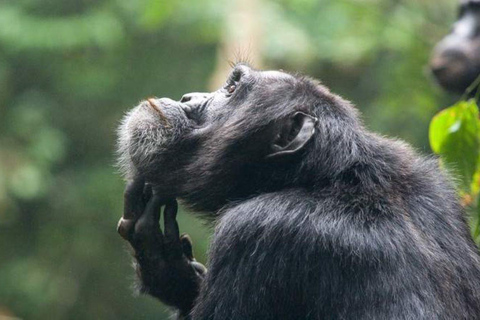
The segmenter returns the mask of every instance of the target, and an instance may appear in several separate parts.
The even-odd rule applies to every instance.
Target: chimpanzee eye
[[[237,68],[231,73],[224,88],[230,96],[237,88],[238,83],[239,84],[242,77],[243,73],[240,69]]]
[[[227,91],[230,95],[231,94],[236,90],[236,85],[230,85],[227,87]]]

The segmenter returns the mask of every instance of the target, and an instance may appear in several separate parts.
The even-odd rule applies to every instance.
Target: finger
[[[149,183],[146,183],[143,190],[143,197],[144,203],[148,203],[148,202],[151,198],[153,194],[152,187],[153,186]]]
[[[124,194],[124,210],[123,219],[133,219],[138,218],[141,214],[143,210],[144,203],[142,198],[144,185],[144,178],[137,178],[127,184]]]
[[[207,272],[207,268],[202,264],[198,262],[194,261],[190,263],[191,264],[197,273],[202,276],[206,274]]]
[[[131,238],[131,234],[134,228],[135,221],[127,219],[121,218],[120,219],[117,226],[117,231],[121,236],[124,239],[129,241]]]
[[[172,199],[167,201],[165,205],[164,214],[164,228],[165,242],[171,244],[180,244],[179,233],[179,228],[176,219],[178,209],[178,205],[176,199]]]
[[[135,226],[135,237],[144,241],[162,241],[162,233],[159,225],[160,211],[162,204],[162,199],[158,196],[153,196],[147,204],[144,212],[138,220]]]
[[[194,260],[193,249],[192,241],[189,235],[187,234],[182,234],[180,237],[181,247],[182,245],[182,250],[184,254],[188,259],[192,261]]]

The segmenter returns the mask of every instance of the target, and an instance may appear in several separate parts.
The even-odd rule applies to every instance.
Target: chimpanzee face
[[[451,32],[437,44],[434,50],[430,65],[433,73],[440,85],[449,91],[461,93],[480,75],[480,3],[471,1],[467,1],[462,4],[458,20],[455,23]]]
[[[304,148],[314,135],[317,119],[314,114],[315,97],[306,94],[305,81],[286,73],[275,71],[256,71],[244,65],[239,65],[234,68],[224,86],[213,93],[186,93],[179,102],[166,98],[157,99],[153,98],[142,102],[126,115],[119,129],[119,142],[120,164],[129,179],[141,175],[148,181],[160,188],[163,184],[168,191],[177,195],[185,192],[185,185],[192,185],[192,179],[199,183],[194,188],[214,184],[220,180],[248,174],[254,175],[254,167],[264,165],[273,159],[288,158],[298,154]]]

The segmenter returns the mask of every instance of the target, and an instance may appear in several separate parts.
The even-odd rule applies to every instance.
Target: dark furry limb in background
[[[466,96],[474,96],[477,90],[474,84],[479,85],[475,81],[480,75],[480,0],[461,0],[460,3],[457,21],[453,24],[450,32],[435,46],[430,63],[431,69],[436,80],[445,90],[462,94]]]

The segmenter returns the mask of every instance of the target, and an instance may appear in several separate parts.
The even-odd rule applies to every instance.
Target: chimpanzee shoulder
[[[336,315],[340,319],[452,319],[470,308],[468,300],[475,301],[480,295],[479,259],[474,244],[469,239],[461,209],[455,201],[453,185],[447,176],[439,177],[437,161],[419,156],[402,143],[374,137],[386,150],[376,155],[380,158],[397,155],[397,166],[375,167],[368,163],[340,174],[334,182],[326,184],[317,191],[293,189],[261,195],[227,206],[223,211],[215,232],[210,251],[210,270],[193,313],[195,318],[206,319],[249,318],[261,316],[262,319],[321,319],[325,314]],[[464,272],[475,276],[468,284],[463,277]],[[275,312],[263,306],[277,305]],[[469,310],[465,315],[476,314],[479,310]]]

